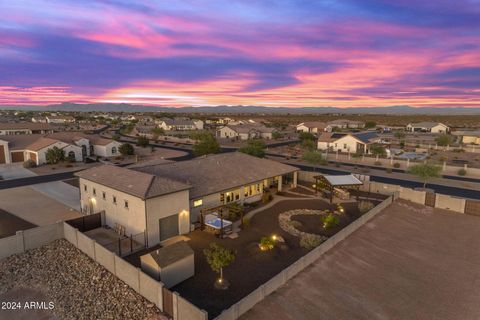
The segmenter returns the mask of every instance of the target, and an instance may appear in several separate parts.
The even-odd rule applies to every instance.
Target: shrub
[[[358,204],[358,208],[361,214],[365,213],[369,211],[373,208],[374,208],[374,204],[372,202],[368,201],[360,201]]]
[[[376,161],[374,164],[377,166],[381,166],[383,164],[379,161]]]
[[[250,219],[248,218],[243,218],[242,224],[243,228],[249,227],[250,225]]]
[[[397,162],[396,161],[393,165],[394,168],[400,168],[401,164]]]
[[[391,168],[387,168],[386,171],[386,173],[392,173],[392,169]]]
[[[457,173],[457,174],[461,176],[465,176],[467,172],[465,169],[459,169]]]
[[[322,216],[323,228],[328,229],[329,229],[338,225],[340,221],[338,217],[334,214],[333,213],[329,213],[329,214],[323,217]]]
[[[30,159],[24,162],[23,163],[23,167],[26,168],[32,168],[36,167],[36,163],[32,160]]]
[[[301,247],[306,249],[309,250],[310,250],[318,246],[322,243],[322,239],[320,236],[312,234],[303,234],[300,239],[300,241],[299,243]]]
[[[275,245],[275,243],[273,239],[269,237],[262,237],[260,240],[259,245],[260,249],[264,251],[273,249]]]

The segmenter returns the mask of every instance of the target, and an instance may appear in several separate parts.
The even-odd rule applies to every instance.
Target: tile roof
[[[144,199],[151,198],[179,191],[190,189],[190,185],[164,177],[156,176],[148,173],[140,172],[125,168],[118,167],[113,165],[103,165],[101,166],[95,167],[75,173],[76,176],[117,190]]]
[[[40,130],[54,130],[56,127],[46,123],[21,122],[17,123],[0,123],[0,130],[17,130],[21,129]]]
[[[134,170],[183,182],[192,186],[189,197],[194,198],[228,190],[276,176],[298,171],[298,168],[268,159],[263,159],[237,152],[232,152],[223,154],[211,155],[197,158],[190,160],[170,163],[153,166],[137,167]]]
[[[58,140],[49,138],[41,137],[40,138],[25,147],[26,150],[37,151],[38,151],[56,143],[60,141]]]

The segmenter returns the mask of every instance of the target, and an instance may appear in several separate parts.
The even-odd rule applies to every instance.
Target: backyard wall
[[[338,243],[343,240],[375,216],[393,202],[393,197],[391,196],[369,211],[314,249],[272,278],[238,302],[222,312],[215,320],[235,320],[252,308],[256,304],[263,300],[267,296],[285,284],[287,280],[291,279],[322,256],[326,252],[332,248]]]
[[[465,207],[466,199],[462,198],[453,197],[445,195],[440,194],[436,194],[436,198],[435,207],[443,209],[445,209],[457,212],[464,213],[465,211]]]
[[[63,238],[63,226],[62,221],[54,224],[42,226],[22,231],[18,231],[15,235],[1,239],[0,240],[0,259],[2,259],[12,255],[25,252],[27,250],[43,246],[57,239]]]
[[[63,233],[68,241],[95,261],[103,266],[109,271],[145,298],[156,305],[160,310],[164,311],[163,300],[164,291],[170,292],[164,287],[162,283],[152,278],[120,257],[106,249],[76,229],[63,222]],[[181,297],[175,291],[173,302],[173,320],[207,320],[208,316],[207,312],[196,307]]]

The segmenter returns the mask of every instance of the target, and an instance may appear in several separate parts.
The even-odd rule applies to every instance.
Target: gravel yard
[[[97,264],[62,238],[53,242],[46,246],[0,260],[0,301],[19,301],[23,304],[27,301],[49,302],[53,302],[54,308],[50,310],[32,310],[10,311],[0,310],[0,319],[10,319],[17,318],[22,313],[24,319],[125,319],[167,319],[156,306],[145,299],[101,266]]]

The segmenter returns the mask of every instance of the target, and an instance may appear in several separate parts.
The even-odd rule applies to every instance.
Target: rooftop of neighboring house
[[[85,134],[81,132],[77,132],[71,131],[73,132],[57,132],[45,135],[47,137],[55,139],[71,144],[75,144],[75,142],[83,138],[89,140],[90,144],[97,145],[107,145],[112,142],[112,139],[103,138],[99,135],[89,134]]]
[[[368,144],[374,142],[379,139],[379,137],[377,133],[372,131],[367,131],[369,132],[349,133],[340,133],[324,132],[320,134],[318,141],[321,142],[333,142],[348,135],[352,136],[361,141]]]
[[[73,116],[63,115],[47,115],[49,116],[45,116],[49,119],[60,119],[73,120],[74,118]]]
[[[225,126],[239,133],[248,133],[252,131],[256,131],[264,133],[271,133],[275,131],[277,129],[267,127],[261,124],[241,124],[237,125],[227,125]]]
[[[39,130],[54,130],[57,128],[56,127],[46,123],[21,122],[17,122],[19,123],[0,123],[0,130],[18,130],[22,129]]]
[[[190,193],[190,198],[195,198],[235,188],[277,176],[293,172],[298,170],[298,168],[268,159],[263,159],[237,152],[205,156],[190,160],[150,166],[138,167],[134,170],[179,181],[192,186]]]
[[[309,128],[324,128],[328,125],[326,123],[318,121],[312,121],[308,122],[304,122],[297,125],[297,127],[302,125]]]
[[[194,121],[190,119],[182,118],[177,118],[173,119],[169,118],[162,118],[161,120],[165,122],[168,125],[172,125],[179,126],[184,125],[182,126],[189,125],[194,125]]]
[[[111,188],[143,199],[151,198],[189,189],[192,187],[188,184],[184,183],[167,178],[147,173],[137,171],[112,165],[105,165],[91,168],[75,173],[76,176]]]
[[[467,136],[480,137],[480,130],[474,130],[470,131],[456,131],[452,132],[453,135],[460,136]]]
[[[437,122],[424,121],[426,122],[410,123],[409,125],[413,127],[430,128],[432,128],[438,125],[440,125],[447,126],[441,123]]]

